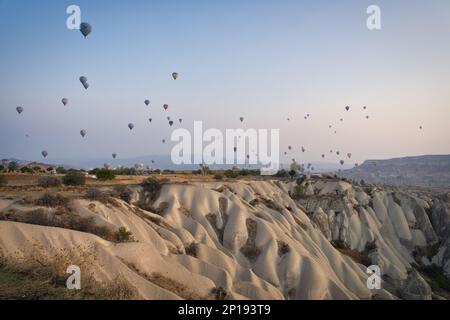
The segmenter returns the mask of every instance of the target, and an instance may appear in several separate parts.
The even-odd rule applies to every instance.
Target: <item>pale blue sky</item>
[[[328,155],[330,149],[351,152],[355,162],[370,158],[383,158],[406,155],[450,153],[450,2],[446,0],[422,1],[401,0],[379,1],[352,0],[334,1],[217,0],[139,1],[49,1],[0,0],[0,156],[39,160],[42,148],[49,151],[49,162],[52,158],[109,157],[113,151],[122,157],[169,153],[171,146],[160,142],[163,138],[169,140],[171,130],[165,116],[171,116],[179,128],[178,118],[183,117],[183,126],[191,128],[194,120],[204,120],[204,127],[231,128],[240,127],[239,116],[245,116],[244,127],[281,129],[282,152],[291,144],[293,149],[286,159],[294,157],[302,161],[321,161],[321,153],[327,154],[326,161],[338,161],[341,157]],[[66,6],[77,3],[81,8],[82,20],[92,24],[94,32],[85,40],[79,32],[66,29]],[[366,27],[366,9],[371,3],[381,6],[382,31],[369,31]],[[82,74],[88,78],[91,88],[84,90],[78,79]],[[26,110],[19,116],[14,109],[20,104]],[[179,71],[180,79],[173,81],[170,74]],[[78,134],[82,128],[88,131],[85,140]],[[69,98],[69,106],[63,107],[61,97]],[[150,108],[143,105],[146,97],[152,102]],[[127,127],[130,121],[136,125],[131,133]],[[164,103],[171,105],[167,113],[161,108]],[[337,135],[327,127],[330,123],[337,129]],[[307,112],[311,114],[310,121],[302,119]],[[348,113],[343,109],[347,104],[352,108]],[[307,152],[301,154],[300,147],[305,146]]]

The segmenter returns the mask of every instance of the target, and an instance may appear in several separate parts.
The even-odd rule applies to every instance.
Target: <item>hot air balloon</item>
[[[302,146],[301,148],[302,152],[305,152],[305,148]]]
[[[287,152],[284,152],[284,155],[287,155]]]
[[[344,164],[344,160],[340,160],[340,164],[343,165]]]
[[[352,154],[351,153],[347,153],[347,157],[350,158],[351,158]]]
[[[346,111],[347,111],[351,108],[348,106],[345,107]]]
[[[176,80],[177,80],[177,79],[179,75],[177,72],[173,72],[172,75],[173,79]]]
[[[340,151],[336,151],[336,154],[339,155],[340,153]]]
[[[290,146],[288,146],[288,149],[291,150],[293,148]]]
[[[244,117],[240,117],[240,121],[243,122],[244,121]]]
[[[177,119],[179,120],[179,123],[182,123],[182,118]]]
[[[21,114],[23,111],[24,110],[23,107],[19,106],[18,107],[17,105],[16,110],[18,113],[19,114]]]
[[[90,24],[86,22],[84,22],[80,24],[80,31],[83,35],[85,38],[92,32],[92,28]]]
[[[162,143],[165,143],[167,141],[164,139],[162,139]]]
[[[88,81],[86,77],[85,76],[81,76],[79,79],[82,84],[86,90],[87,88],[88,90],[89,85],[87,81]]]
[[[48,153],[46,150],[43,150],[41,153],[44,158],[47,157]]]
[[[235,147],[233,149],[235,153],[237,151],[237,147]]]
[[[167,120],[170,121],[170,116],[169,117],[168,115]]]
[[[369,116],[367,114],[366,119],[369,119]]]
[[[169,106],[167,105],[169,104],[164,104],[163,107],[166,111],[167,110]]]
[[[113,160],[114,159],[115,159],[117,155],[116,153],[112,153]]]
[[[363,106],[363,109],[366,110],[366,106]]]
[[[112,166],[108,163],[104,163],[104,165],[103,165],[105,169],[109,170],[111,167]]]
[[[355,163],[355,167],[359,166],[358,165],[358,163]]]
[[[320,155],[322,156],[323,159],[325,156],[325,154]]]
[[[173,121],[169,121],[169,125],[172,126],[173,125]]]
[[[422,126],[419,126],[419,129],[422,130]]]
[[[131,131],[134,127],[134,124],[133,123],[129,123],[128,126],[128,127]]]
[[[152,122],[152,118],[147,119],[150,121],[148,122]]]
[[[332,128],[332,125],[329,125],[329,128]]]
[[[62,98],[62,100],[61,100],[64,106],[66,106],[68,102],[68,99],[66,98]]]
[[[340,118],[341,123],[343,120],[343,118]]]
[[[81,130],[80,133],[80,135],[84,138],[86,134],[86,130]]]
[[[150,103],[150,102],[147,98],[144,102],[147,107]]]

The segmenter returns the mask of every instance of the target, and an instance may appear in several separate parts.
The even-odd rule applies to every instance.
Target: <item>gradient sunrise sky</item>
[[[405,0],[376,1],[354,0],[332,1],[219,0],[109,1],[46,1],[0,0],[0,157],[38,160],[42,149],[49,150],[48,160],[90,157],[107,159],[114,151],[122,157],[170,153],[171,145],[161,143],[162,138],[169,141],[171,131],[180,125],[177,118],[183,118],[182,127],[192,128],[194,120],[203,120],[205,128],[280,128],[282,161],[295,157],[301,161],[322,161],[321,153],[328,154],[324,161],[333,162],[342,157],[328,155],[330,149],[353,154],[352,162],[409,155],[450,153],[450,0],[419,1]],[[66,7],[72,4],[81,6],[82,20],[92,24],[93,32],[86,40],[79,31],[66,29]],[[372,3],[381,7],[382,30],[372,32],[366,28],[367,8]],[[85,91],[77,78],[83,75],[88,78],[91,87]],[[168,127],[167,115],[176,121],[174,127]],[[176,82],[170,77],[174,70],[181,75]],[[19,116],[14,109],[21,105],[26,110]],[[60,101],[64,96],[70,100],[65,108]],[[79,134],[80,129],[88,130],[83,140]],[[127,127],[129,122],[136,124],[132,132]],[[170,104],[167,112],[162,109],[164,103]],[[288,144],[293,149],[284,157]],[[148,98],[151,102],[149,108],[143,102]],[[238,119],[245,116],[243,125]],[[352,108],[345,112],[346,104]]]

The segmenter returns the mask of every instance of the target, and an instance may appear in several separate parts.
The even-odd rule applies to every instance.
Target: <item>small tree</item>
[[[60,166],[56,168],[56,172],[59,174],[66,174],[67,172],[67,171],[64,167]]]
[[[85,185],[85,183],[86,179],[84,174],[78,171],[72,170],[67,172],[63,179],[63,183],[66,185]]]
[[[98,169],[95,174],[96,174],[97,179],[104,181],[108,180],[112,180],[115,178],[115,174],[113,170],[107,169],[103,168],[105,169]]]
[[[11,172],[15,172],[17,169],[18,171],[19,165],[16,161],[11,161],[8,165],[8,171]]]

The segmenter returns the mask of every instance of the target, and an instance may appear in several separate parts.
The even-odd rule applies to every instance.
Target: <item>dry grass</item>
[[[106,283],[100,283],[94,278],[91,267],[95,261],[94,250],[92,246],[78,246],[68,249],[60,249],[57,253],[49,254],[41,245],[31,245],[29,250],[17,252],[12,256],[7,257],[0,253],[0,299],[103,299],[110,299],[114,300],[121,299],[133,299],[136,295],[135,289],[120,275],[113,281]],[[76,265],[80,267],[81,273],[81,290],[70,290],[66,288],[66,281],[69,276],[66,270],[69,265]]]
[[[68,198],[58,193],[54,194],[50,193],[45,193],[39,198],[34,201],[34,204],[38,206],[42,206],[54,208],[59,207],[67,208],[70,202]]]

